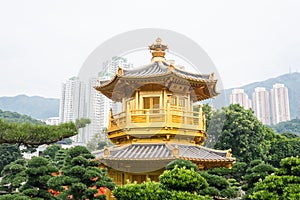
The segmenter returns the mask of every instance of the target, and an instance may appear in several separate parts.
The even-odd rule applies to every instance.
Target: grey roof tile
[[[136,69],[128,69],[130,70],[123,69],[123,76],[126,77],[138,76],[141,77],[145,76],[154,75],[165,74],[168,70],[168,65],[164,64],[160,62],[155,62],[148,65],[146,65]]]
[[[222,151],[211,149],[196,145],[174,144],[157,143],[155,144],[132,144],[124,146],[118,147],[120,146],[114,146],[109,148],[110,154],[107,156],[104,155],[103,150],[94,153],[97,159],[102,160],[148,160],[171,159],[175,159],[174,155],[172,155],[172,148],[179,148],[179,158],[185,159],[198,160],[210,160],[227,161],[231,161],[235,158],[226,157],[227,151]]]
[[[160,62],[156,61],[148,65],[143,66],[136,69],[123,69],[123,77],[142,77],[155,76],[159,75],[166,74],[169,72],[169,64],[165,62]],[[200,80],[198,79],[209,80],[210,76],[209,74],[200,74],[192,73],[179,69],[175,66],[173,70],[173,73],[180,76],[185,77],[183,78],[195,79]]]

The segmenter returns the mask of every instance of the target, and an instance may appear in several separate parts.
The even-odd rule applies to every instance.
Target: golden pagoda
[[[231,157],[230,150],[221,151],[207,148],[202,146],[206,138],[206,134],[205,117],[200,104],[195,107],[195,103],[217,96],[216,87],[217,81],[212,74],[202,74],[192,73],[175,66],[173,62],[168,62],[165,58],[165,54],[168,47],[158,38],[155,43],[149,46],[152,57],[150,64],[134,69],[125,69],[119,68],[118,71],[111,80],[105,81],[99,81],[99,85],[95,89],[113,101],[122,103],[122,112],[113,114],[112,109],[109,114],[109,122],[107,136],[115,145],[94,153],[96,157],[104,166],[108,168],[108,174],[114,181],[118,185],[125,184],[127,179],[131,181],[143,182],[148,178],[157,181],[159,176],[163,171],[168,163],[176,159],[182,159],[189,160],[198,165],[200,169],[206,169],[216,167],[226,167],[230,169],[235,159]]]

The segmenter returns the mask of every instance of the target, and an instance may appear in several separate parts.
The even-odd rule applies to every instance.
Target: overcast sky
[[[20,94],[37,95],[48,97],[60,97],[61,83],[78,73],[83,63],[87,57],[95,48],[108,39],[123,32],[141,28],[160,28],[172,30],[185,35],[199,44],[210,56],[217,68],[225,88],[237,87],[251,82],[263,80],[293,71],[300,70],[300,1],[251,0],[247,1],[236,0],[204,1],[154,1],[130,1],[126,0],[114,1],[68,1],[12,0],[8,1],[0,0],[0,96],[12,96]]]

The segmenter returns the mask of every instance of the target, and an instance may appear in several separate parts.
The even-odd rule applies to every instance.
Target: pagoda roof
[[[199,88],[201,84],[205,89],[206,87],[205,97],[197,97],[197,100],[202,100],[216,96],[218,94],[215,89],[217,80],[214,78],[213,74],[198,74],[185,71],[168,63],[164,61],[155,61],[150,64],[134,69],[123,69],[119,68],[119,71],[111,80],[99,81],[100,85],[94,88],[99,91],[106,96],[111,99],[116,100],[120,99],[114,99],[113,94],[116,88],[116,87],[120,87],[123,92],[127,90],[123,88],[126,84],[129,85],[136,84],[136,86],[141,85],[147,84],[147,82],[152,84],[156,83],[161,85],[168,84],[166,79],[176,80],[174,79],[180,80],[188,84],[193,88]],[[121,85],[117,83],[121,81]],[[168,88],[168,85],[164,86]]]
[[[209,80],[210,75],[208,74],[197,74],[178,69],[176,66],[173,66],[168,63],[164,61],[156,61],[152,63],[151,64],[140,67],[136,69],[123,69],[123,77],[148,77],[160,75],[169,73],[171,72],[182,77],[190,79]]]
[[[200,81],[211,82],[215,82],[217,81],[213,79],[213,74],[198,74],[189,72],[182,70],[177,67],[170,64],[164,61],[155,61],[150,64],[139,67],[135,69],[120,69],[122,70],[122,74],[115,74],[115,76],[110,80],[100,81],[100,86],[98,87],[103,87],[114,81],[117,77],[132,78],[139,78],[154,77],[173,73],[174,74],[180,77],[191,80]]]
[[[163,143],[145,144],[137,143],[139,144],[134,144],[119,146],[115,146],[99,151],[93,153],[96,157],[96,159],[102,161],[115,160],[122,161],[126,160],[130,161],[139,160],[173,160],[178,158],[188,160],[207,162],[233,162],[235,159],[227,155],[229,150],[225,151],[210,149],[202,146],[191,144],[179,144],[175,143],[171,144]],[[174,149],[178,150],[178,154],[174,154]]]

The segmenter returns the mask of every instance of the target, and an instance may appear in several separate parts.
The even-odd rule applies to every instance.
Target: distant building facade
[[[248,96],[244,91],[244,89],[233,89],[231,94],[230,97],[230,104],[239,104],[246,109],[250,109],[252,107],[251,102],[251,101],[248,97]]]
[[[43,121],[48,125],[58,125],[60,120],[60,118],[58,117],[51,117]]]
[[[60,104],[59,121],[59,123],[74,122],[76,121],[76,119],[82,118],[86,117],[85,109],[86,105],[85,100],[85,93],[86,87],[84,83],[80,82],[78,78],[77,77],[73,77],[68,80],[64,83],[62,85]],[[78,135],[72,137],[73,142],[80,142],[83,140],[84,136],[84,130],[80,129]]]
[[[268,91],[265,88],[261,87],[257,87],[254,92],[252,96],[252,101],[253,105],[252,106],[255,114],[258,119],[264,124],[269,125],[271,124],[270,117],[270,110],[269,95]]]
[[[277,83],[273,85],[273,87],[270,92],[271,99],[272,115],[272,122],[274,125],[280,122],[289,121],[290,119],[289,100],[288,93],[288,89],[282,84]]]
[[[62,123],[75,121],[75,120],[84,116],[84,105],[85,101],[84,96],[85,90],[85,86],[82,82],[81,83],[77,77],[73,77],[68,80],[64,83],[62,85],[60,104],[60,110],[59,114],[60,114],[59,118],[59,122]]]
[[[86,84],[82,82],[77,78],[75,77],[68,80],[62,85],[61,99],[60,104],[60,123],[72,121],[74,122],[76,119],[83,118],[89,118],[92,122],[84,128],[80,130],[79,134],[72,137],[73,142],[78,142],[86,144],[93,139],[94,135],[102,132],[103,128],[107,128],[108,124],[108,115],[111,108],[115,111],[116,107],[112,102],[112,101],[94,89],[98,85],[98,81],[108,80],[112,78],[116,73],[119,67],[126,69],[132,68],[132,64],[128,63],[126,59],[121,57],[113,57],[111,61],[106,61],[103,65],[102,71],[98,72],[98,77],[90,78],[88,83]]]
[[[89,83],[87,90],[87,94],[86,98],[88,103],[87,104],[87,117],[91,120],[91,124],[88,125],[86,129],[86,137],[84,143],[86,143],[91,140],[97,133],[101,133],[103,129],[108,127],[108,121],[109,113],[110,109],[116,110],[117,105],[116,105],[109,99],[102,94],[93,88],[99,85],[98,81],[102,81],[109,80],[117,73],[119,67],[126,69],[134,68],[132,64],[127,62],[127,59],[120,57],[112,57],[112,60],[107,62],[103,63],[103,68],[98,74],[98,78],[90,78]]]

